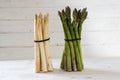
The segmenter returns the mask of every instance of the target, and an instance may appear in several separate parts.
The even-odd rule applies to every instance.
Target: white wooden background
[[[80,8],[87,7],[89,12],[87,20],[83,23],[82,41],[83,57],[120,57],[120,0],[0,0],[0,60],[7,59],[29,59],[34,58],[34,47],[33,49],[34,43],[33,44],[34,37],[33,33],[34,19],[34,14],[38,12],[46,13],[47,11],[50,15],[50,25],[49,23],[51,42],[51,53],[53,58],[57,58],[62,56],[61,55],[63,50],[64,40],[64,36],[63,34],[62,27],[57,11],[63,9],[65,6],[69,5],[72,9],[75,8]]]

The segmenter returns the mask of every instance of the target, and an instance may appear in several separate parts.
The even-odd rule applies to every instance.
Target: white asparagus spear
[[[47,67],[48,71],[53,71],[52,61],[50,51],[50,46],[49,41],[45,41],[44,43],[44,47],[46,55],[47,63]],[[44,15],[44,27],[43,31],[44,35],[44,39],[48,39],[49,37],[49,32],[48,28],[49,22],[49,14],[45,14],[47,15]]]
[[[42,67],[41,65],[42,69],[43,72],[47,72],[47,68],[46,57],[44,49],[44,45],[43,42],[40,42],[40,46],[41,56],[41,61]],[[42,14],[40,12],[39,17],[39,22],[38,20],[39,24],[38,22],[39,28],[39,40],[43,40],[43,36],[42,32],[43,24]]]
[[[36,61],[35,65],[36,67],[36,73],[40,72],[41,70],[41,63],[40,59],[41,61],[40,56],[40,47],[39,43],[35,43],[35,57]],[[38,22],[37,15],[35,15],[34,24],[34,38],[35,40],[39,40],[38,37],[38,24],[37,26]]]

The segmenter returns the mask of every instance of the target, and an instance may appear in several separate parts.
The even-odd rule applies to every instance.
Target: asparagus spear
[[[60,68],[64,70],[64,56],[65,48],[64,48],[62,56],[61,55],[62,58],[60,66]]]
[[[73,20],[72,24],[74,28],[75,37],[76,39],[80,39],[80,36],[78,32],[78,26],[77,13],[77,9],[75,8],[73,12]],[[76,57],[78,61],[78,71],[84,70],[83,69],[83,65],[82,58],[81,54],[82,54],[80,46],[80,40],[76,40],[76,45],[77,43],[76,47],[78,48],[78,53],[80,53],[76,55]],[[77,50],[76,49],[76,51],[77,51]],[[77,56],[78,56],[78,57],[77,58]]]
[[[63,65],[65,71],[67,71],[67,53],[65,49],[64,50],[63,56],[64,58],[64,63],[63,61],[64,65],[63,63],[64,67]]]
[[[71,54],[69,49],[69,45],[67,41],[65,44],[66,57],[67,59],[66,58],[67,62],[67,71],[72,71],[72,66],[73,68],[72,64],[72,62],[71,59],[72,61]]]
[[[47,72],[47,66],[46,59],[46,55],[44,50],[44,46],[43,42],[40,42],[40,46],[41,56],[41,62],[42,66],[40,67],[42,67],[42,71],[45,72]],[[38,22],[39,30],[39,40],[43,40],[43,33],[42,35],[43,31],[42,33],[43,29],[43,23],[42,14],[40,13],[38,17],[39,17],[39,22],[38,20],[39,24]]]
[[[63,10],[60,12],[59,10],[58,13],[59,15],[62,23],[65,37],[65,39],[69,40],[65,42],[65,46],[63,55],[62,57],[61,68],[68,71],[71,69],[68,66],[69,65],[71,64],[67,64],[68,63],[70,63],[70,59],[71,57],[71,62],[72,71],[76,71],[76,70],[80,71],[83,70],[82,54],[81,47],[81,41],[76,39],[80,39],[81,37],[82,28],[82,24],[86,18],[87,17],[87,13],[86,8],[83,8],[82,11],[80,10],[77,11],[77,9],[74,9],[73,14],[73,20],[71,23],[71,9],[67,6],[65,11]],[[66,59],[67,61],[67,62],[66,64]],[[67,65],[67,69],[66,68]]]
[[[67,61],[70,65],[69,66],[71,66],[73,70],[76,70],[76,63],[75,63],[75,54],[74,54],[74,47],[73,47],[73,43],[72,42],[66,42],[66,45],[70,46],[67,48],[68,49],[68,51],[70,51],[70,53],[69,52],[66,53],[69,54],[71,56],[71,60]],[[64,35],[65,35],[65,39],[71,39],[71,36],[68,27],[67,27],[67,24],[65,19],[65,14],[64,14],[65,13],[63,9],[62,12],[58,11],[58,13],[62,22],[62,25],[63,25]],[[72,70],[69,70],[69,71],[72,71]],[[72,67],[71,65],[73,65]],[[70,58],[67,58],[70,59]],[[69,56],[68,56],[69,57]]]
[[[66,58],[70,60],[67,60],[67,64],[69,64],[67,66],[71,67],[69,70],[70,71],[72,71],[72,62],[73,63],[71,59],[71,55],[72,56],[70,51],[71,51],[69,42],[65,42],[65,45],[68,46],[67,49],[66,53],[70,56],[66,56],[69,58]],[[64,32],[65,38],[66,39],[68,39],[68,34],[69,36],[70,37],[71,37],[69,32],[66,27],[67,27],[67,23],[65,22],[63,22],[63,25],[62,23]],[[64,11],[60,12],[59,10],[58,13],[61,19],[61,21],[65,21],[64,17],[63,16]],[[64,52],[63,55],[63,60],[65,60],[64,57],[65,59],[64,54]],[[62,63],[65,63],[63,62],[65,61],[61,62]],[[66,31],[67,29],[67,33]],[[68,51],[68,52],[67,53],[67,51]],[[62,65],[63,64],[61,64],[61,65]]]
[[[82,29],[82,25],[84,21],[87,17],[88,12],[87,11],[86,12],[87,8],[83,8],[80,14],[78,11],[77,17],[78,15],[78,19],[79,23],[78,21],[79,26],[78,24],[79,29],[78,29],[80,37],[81,35]]]
[[[71,11],[69,7],[66,7],[66,18],[69,28],[72,38],[73,39],[77,38],[75,36],[76,32],[73,31],[75,26],[77,25],[72,25],[71,22]],[[77,68],[78,71],[82,70],[81,69],[81,63],[79,53],[78,44],[77,46],[77,41],[75,40],[71,41],[73,42],[75,54],[76,58],[75,56]],[[77,11],[76,8],[75,10]]]
[[[44,43],[44,47],[46,55],[47,67],[48,71],[53,71],[52,60],[51,59],[50,50],[50,46],[49,41],[45,41]],[[48,39],[49,38],[48,25],[49,21],[48,17],[49,19],[49,14],[46,14],[44,17],[44,24],[43,33],[44,37],[43,35],[44,38],[42,39]]]
[[[39,43],[35,43],[35,47],[36,51],[35,49],[36,56],[35,54],[36,64],[36,71],[37,73],[41,71],[41,60],[40,56],[41,58],[40,51],[40,47]],[[38,22],[38,18],[36,13],[35,18],[34,23],[35,21],[34,26],[34,30],[35,40],[39,40],[38,35],[38,24],[37,26]]]
[[[82,11],[80,10],[77,12],[78,30],[75,30],[78,31],[79,34],[79,36],[76,35],[76,38],[81,38],[81,33],[82,33],[82,25],[84,21],[87,18],[87,14],[89,13],[86,11],[87,10],[87,8],[83,8]],[[80,59],[81,59],[81,62],[82,62],[82,49],[81,49],[81,41],[78,41],[79,44],[78,43],[79,51],[80,51],[80,56],[81,58]],[[83,63],[82,63],[83,64]],[[83,65],[82,66],[83,66]]]

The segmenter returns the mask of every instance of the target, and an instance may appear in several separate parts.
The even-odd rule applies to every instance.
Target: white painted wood
[[[18,21],[13,20],[7,21],[8,20],[2,21],[1,19],[0,24],[0,33],[14,33],[27,32],[33,32],[34,30],[34,21],[32,20],[16,20]],[[52,32],[62,32],[63,31],[61,22],[59,21],[61,20],[55,20],[57,21],[53,20],[50,20],[49,25],[49,31]],[[14,30],[15,29],[17,30]]]
[[[92,59],[93,56],[97,58],[102,57],[120,57],[120,53],[119,55],[120,50],[120,46],[118,45],[92,45],[90,46],[82,46],[82,52],[83,50],[82,54],[83,52],[83,58],[87,57],[91,57]],[[96,53],[95,54],[95,52],[96,52]]]
[[[34,47],[33,46],[29,47],[26,46],[24,47],[10,46],[12,47],[4,47],[0,48],[0,60],[9,60],[24,59],[31,59],[35,58],[34,55],[35,54],[34,51]],[[52,58],[60,58],[62,55],[63,50],[64,46],[50,46],[50,51]]]
[[[33,46],[34,44],[34,37],[33,33],[11,33],[7,34],[0,34],[0,47],[5,47],[18,46],[19,47],[20,46],[24,46],[22,47],[27,46]],[[51,45],[55,45],[59,44],[60,45],[64,45],[62,44],[61,44],[64,40],[64,37],[60,34],[62,33],[55,34],[57,33],[51,33],[50,37],[51,35],[51,41],[50,39]]]
[[[63,0],[58,1],[54,0],[48,0],[50,1],[44,0],[35,0],[37,1],[31,0],[25,0],[27,1],[21,0],[16,0],[18,1],[14,0],[1,0],[0,7],[4,8],[9,7],[13,7],[11,8],[16,7],[53,7],[66,6],[69,1],[67,0],[61,1]],[[4,4],[6,5],[3,5]],[[27,4],[27,5],[26,6],[26,4]],[[45,6],[45,4],[46,4],[46,5]]]
[[[83,32],[82,35],[83,33],[82,38],[82,44],[87,46],[88,45],[120,45],[120,38],[119,36],[120,32],[116,31],[108,31],[106,32]],[[7,34],[0,34],[0,47],[5,47],[10,46],[8,47],[13,46],[33,46],[34,42],[34,37],[33,33],[9,33]],[[51,33],[50,34],[50,39],[51,37],[50,42],[50,44],[55,46],[56,45],[64,45],[64,34],[60,32],[53,32]]]
[[[33,21],[5,21],[1,20],[0,23],[0,33],[19,33],[22,32],[20,33],[25,32],[33,32]]]
[[[33,58],[33,31],[34,21],[33,23],[35,13],[40,12],[44,13],[49,12],[50,16],[50,21],[49,25],[51,41],[50,40],[51,46],[51,50],[54,58],[56,58],[61,57],[63,49],[64,41],[64,36],[61,22],[57,13],[58,10],[62,10],[65,6],[70,5],[71,9],[75,8],[79,9],[80,8],[87,7],[89,12],[87,20],[84,22],[83,27],[82,37],[83,55],[85,57],[118,57],[120,52],[119,47],[120,49],[120,35],[119,37],[120,31],[120,14],[119,16],[120,10],[120,1],[118,0],[0,0],[0,59],[28,59]],[[8,54],[13,54],[9,57]],[[17,55],[21,53],[21,55]],[[27,54],[31,53],[30,54],[30,55]]]
[[[33,59],[34,57],[34,52],[33,47],[9,47],[3,48],[5,47],[1,48],[0,49],[0,60],[10,60],[23,59]]]
[[[44,13],[48,12],[51,16],[50,15],[50,19],[57,19],[59,18],[57,12],[58,10],[62,10],[60,6],[59,8],[1,8],[0,10],[1,16],[0,14],[0,19],[19,19],[17,20],[22,19],[22,20],[24,19],[28,19],[26,20],[32,19],[33,21],[34,15],[34,14],[40,12]],[[96,7],[88,7],[88,9],[89,13],[88,18],[92,19],[93,18],[102,18],[100,19],[105,18],[109,18],[120,17],[119,13],[120,13],[119,7],[120,7],[120,6],[116,6],[115,7],[113,6],[112,8],[108,8],[112,6],[97,6],[99,7],[94,8]],[[22,15],[23,14],[25,15]]]
[[[117,54],[120,52],[120,48],[119,45],[90,45],[88,46],[82,45],[82,53],[83,59],[86,58],[93,58],[94,55],[94,58],[107,57],[105,58],[110,57],[120,57],[120,54]],[[4,48],[0,48],[0,60],[8,60],[23,59],[33,59],[34,57],[34,47],[2,47]],[[61,58],[62,56],[64,46],[50,46],[50,51],[53,59],[54,58]],[[95,53],[96,52],[98,53]]]
[[[33,35],[34,37],[33,33],[29,34],[30,33],[24,33],[20,34],[22,33],[18,34],[20,33],[16,34],[14,33],[12,34],[0,34],[0,38],[1,36],[0,41],[0,45],[1,47],[4,46],[2,47],[7,46],[29,46],[33,45],[33,40],[34,42]]]
[[[60,70],[59,65],[60,67],[60,59],[53,59],[54,72],[53,70],[53,72],[43,73],[35,73],[35,64],[33,60],[24,60],[8,61],[0,61],[0,79],[3,80],[35,80],[33,79],[40,80],[119,80],[120,78],[120,64],[117,63],[120,61],[120,59],[118,58],[100,58],[96,59],[92,58],[93,59],[84,59],[84,67],[85,67],[83,71],[81,72],[67,72]]]
[[[120,4],[119,1],[120,0],[105,0],[107,1],[101,0],[98,1],[94,0],[89,1],[79,0],[72,1],[70,0],[48,0],[50,1],[44,0],[34,0],[36,1],[32,0],[24,0],[26,1],[22,0],[16,0],[18,1],[14,0],[1,0],[0,7],[4,8],[9,7],[13,8],[16,7],[24,7],[22,8],[27,7],[50,7],[48,8],[55,7],[61,7],[62,6],[63,7],[67,5],[76,6],[92,6],[90,7],[99,6],[116,6]]]
[[[39,12],[40,12],[44,13],[49,12],[50,15],[53,16],[57,16],[57,10],[59,9],[54,8],[48,9],[50,8],[16,8],[18,9],[14,8],[1,8],[0,10],[1,16],[0,14],[0,19],[32,19],[33,20],[34,19],[34,15]],[[53,17],[51,18],[55,18],[57,17]],[[23,14],[25,15],[22,15]]]
[[[120,29],[119,24],[120,26],[119,21],[120,23],[120,18],[111,18],[95,19],[90,19],[88,18],[83,25],[83,31],[87,32],[89,31],[93,32],[97,31],[95,32],[104,31],[102,32],[111,31],[119,31]],[[21,20],[13,21],[15,20],[6,21],[8,20],[2,21],[1,19],[0,24],[0,33],[10,33],[15,32],[13,33],[22,32],[31,32],[35,31],[33,29],[34,24],[33,20]],[[49,26],[49,31],[52,32],[62,32],[63,30],[61,21],[59,19],[57,20],[50,19]],[[17,30],[14,30],[15,29]]]

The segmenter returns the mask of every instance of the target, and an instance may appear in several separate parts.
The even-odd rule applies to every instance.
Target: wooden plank
[[[0,33],[4,33],[11,32],[9,33],[15,32],[13,33],[17,32],[15,33],[20,32],[33,32],[34,31],[33,27],[34,25],[34,21],[33,20],[25,21],[17,20],[19,21],[0,21]],[[53,31],[58,32],[62,31],[61,32],[63,31],[62,26],[62,22],[61,24],[60,20],[55,20],[57,21],[53,20],[50,20],[49,25],[49,31],[51,32],[55,32]],[[14,30],[15,29],[17,30]]]
[[[120,40],[119,33],[120,35],[120,31],[102,31],[100,32],[83,32],[82,35],[82,43],[85,45],[106,45],[119,44]]]
[[[116,31],[120,30],[119,24],[120,26],[119,21],[120,23],[120,18],[104,18],[100,19],[102,18],[96,19],[88,19],[90,18],[86,19],[86,20],[83,24],[83,31]]]
[[[28,19],[33,20],[34,19],[34,15],[39,12],[46,13],[48,12],[50,15],[50,19],[58,18],[57,10],[58,12],[59,8],[58,8],[1,8],[0,11],[1,15],[0,13],[0,19],[23,19],[24,20],[25,19],[30,20]]]
[[[8,60],[13,59],[11,60],[20,59],[31,59],[35,58],[34,55],[34,47],[8,47],[6,48],[0,48],[0,60]],[[62,55],[63,46],[51,46],[50,49],[50,53],[51,51],[52,58],[60,58]]]
[[[15,25],[22,26],[30,26],[34,24],[34,21],[33,23],[34,20],[0,20],[0,27],[3,26],[17,26]]]
[[[34,44],[34,34],[32,33],[10,33],[6,34],[0,34],[0,47],[15,46],[33,46]],[[60,45],[64,40],[62,39],[64,39],[61,33],[55,34],[57,33],[51,33],[50,36],[51,37],[50,42],[51,45]]]
[[[92,57],[90,58],[95,57],[97,58],[102,57],[120,57],[120,53],[119,55],[120,49],[120,45],[119,44],[117,45],[94,45],[86,46],[82,46],[83,56],[84,57],[90,57],[88,58]]]
[[[38,12],[46,13],[47,11],[50,15],[50,19],[56,19],[54,20],[59,19],[58,15],[57,11],[58,13],[58,10],[61,10],[65,7],[61,7],[59,8],[1,8],[0,10],[1,16],[0,14],[0,19],[20,19],[25,20],[23,19],[30,20],[28,19],[33,20],[34,18],[34,14]],[[109,7],[111,6],[103,7],[101,6],[97,7],[93,6],[95,7],[93,8],[88,7],[88,9],[89,13],[88,18],[94,19],[92,18],[102,18],[100,19],[105,18],[118,18],[120,17],[119,12],[120,14],[120,11],[118,7]]]
[[[108,5],[113,6],[120,5],[119,0],[105,0],[107,1],[102,0],[98,1],[94,0],[89,1],[89,0],[86,1],[84,0],[79,1],[81,0],[70,1],[68,0],[34,0],[36,1],[32,0],[24,0],[26,1],[22,0],[0,0],[0,7],[4,8],[9,7],[13,7],[11,8],[16,7],[59,7],[68,5],[73,6],[107,6]],[[94,3],[96,4],[93,4]]]
[[[120,39],[119,35],[120,33],[119,29],[120,30],[119,26],[120,26],[119,21],[120,23],[120,17],[119,12],[120,14],[120,8],[119,10],[120,5],[119,0],[98,0],[100,1],[94,0],[81,0],[83,1],[77,0],[70,1],[68,0],[20,0],[0,0],[0,54],[0,59],[28,59],[33,58],[33,44],[34,46],[33,37],[34,39],[33,30],[33,25],[34,14],[38,12],[46,13],[47,11],[50,15],[50,34],[51,40],[50,40],[53,57],[60,57],[62,53],[63,49],[64,41],[64,36],[61,23],[59,17],[57,13],[57,11],[63,9],[66,5],[70,5],[72,9],[76,7],[77,9],[85,7],[87,7],[89,12],[88,17],[84,24],[83,25],[82,40],[83,56],[86,57],[113,57],[120,56],[118,53],[120,52],[119,48],[120,44]]]
[[[15,48],[8,47],[10,48],[0,48],[0,60],[10,60],[23,59],[33,59],[34,58],[34,54],[33,47],[27,47],[19,48],[13,47]]]
[[[85,45],[116,45],[116,44],[120,45],[120,36],[119,38],[120,31],[108,31],[106,32],[102,31],[100,32],[83,32],[82,35],[82,44]],[[7,34],[0,34],[0,47],[19,46],[33,46],[34,42],[32,41],[34,41],[34,37],[33,33],[11,33]],[[53,32],[51,33],[50,34],[50,38],[51,38],[50,40],[50,44],[55,46],[56,45],[64,45],[64,34],[60,32],[56,33],[57,32]]]
[[[120,27],[119,21],[120,23],[120,18],[111,18],[95,19],[89,19],[89,18],[84,22],[83,27],[83,31],[92,31],[90,32],[95,31],[97,32],[102,31],[119,31],[120,29],[119,25]],[[33,20],[23,21],[19,20],[17,21],[13,20],[11,21],[0,21],[0,33],[10,33],[14,32],[12,33],[23,32],[32,32],[34,31],[33,27],[34,25],[33,21],[34,22]],[[50,19],[49,26],[49,31],[52,32],[57,32],[55,33],[59,32],[63,32],[62,24],[60,20],[56,20]]]
[[[4,46],[2,47],[7,46],[29,46],[33,45],[33,35],[34,37],[33,33],[20,33],[16,34],[15,32],[15,34],[13,33],[11,34],[0,34],[0,46]]]
[[[82,45],[82,52],[83,58],[90,58],[94,57],[98,58],[103,57],[120,57],[119,51],[120,53],[119,45],[92,45],[86,46]],[[9,47],[7,48],[0,48],[0,60],[9,60],[24,59],[33,59],[34,57],[34,48],[32,47]],[[64,46],[50,46],[51,50],[52,59],[53,58],[61,58],[62,56],[62,54]]]
[[[16,0],[18,1],[14,0],[1,0],[0,7],[4,8],[7,7],[54,7],[65,6],[66,5],[68,1],[66,0],[62,1],[64,0],[58,0],[60,1],[54,0],[38,0],[32,1],[34,0],[24,0],[26,1],[22,0]],[[27,5],[26,6],[26,4],[27,4]]]

